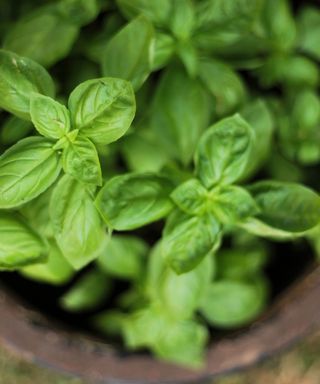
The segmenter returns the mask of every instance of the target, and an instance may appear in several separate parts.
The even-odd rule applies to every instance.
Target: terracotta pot
[[[244,331],[212,343],[208,351],[206,365],[202,370],[197,372],[180,368],[170,364],[159,362],[149,356],[137,354],[126,354],[118,351],[112,346],[84,335],[66,331],[38,313],[26,308],[11,295],[2,290],[0,301],[0,333],[1,343],[31,362],[52,368],[58,371],[81,377],[95,383],[113,384],[118,383],[176,383],[185,382],[204,383],[209,381],[212,377],[252,365],[289,345],[314,329],[320,322],[320,267],[316,266],[308,273],[279,297],[264,316]]]

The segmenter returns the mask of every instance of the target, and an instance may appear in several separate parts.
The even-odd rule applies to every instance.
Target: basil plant
[[[311,1],[294,7],[289,0],[105,0],[18,1],[13,4],[0,0],[1,13],[0,86],[0,268],[4,273],[14,273],[34,284],[49,284],[57,287],[54,305],[84,320],[88,328],[133,350],[147,349],[160,359],[194,368],[202,367],[206,347],[218,329],[231,330],[251,324],[264,310],[272,298],[273,282],[267,270],[281,262],[281,250],[298,248],[319,255],[320,199],[316,180],[320,158],[319,38],[320,12]]]

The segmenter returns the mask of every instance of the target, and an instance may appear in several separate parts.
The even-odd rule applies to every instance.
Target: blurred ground
[[[226,378],[222,378],[214,381],[213,384],[320,384],[320,331],[319,331],[301,342],[289,350],[266,361],[258,366],[241,373],[234,374]],[[0,384],[90,384],[81,380],[64,377],[44,368],[40,368],[19,360],[15,357],[10,355],[0,347]]]

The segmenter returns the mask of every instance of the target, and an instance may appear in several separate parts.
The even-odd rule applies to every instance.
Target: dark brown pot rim
[[[205,367],[200,371],[192,371],[166,363],[157,361],[151,357],[137,354],[124,355],[115,350],[112,346],[79,334],[70,333],[65,330],[61,329],[38,313],[25,308],[3,289],[0,298],[0,339],[2,344],[29,361],[51,368],[57,371],[81,377],[91,382],[112,384],[117,383],[157,383],[202,382],[216,376],[252,365],[286,347],[314,329],[320,322],[320,267],[316,266],[278,299],[263,317],[244,332],[214,343],[209,347]]]

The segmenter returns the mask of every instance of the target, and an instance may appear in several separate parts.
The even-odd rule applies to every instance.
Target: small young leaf
[[[134,92],[130,83],[124,80],[112,78],[100,78],[86,81],[78,86],[71,94],[69,100],[69,107],[73,124],[73,128],[77,129],[94,142],[101,145],[108,144],[117,140],[126,133],[132,122],[134,117],[136,108]]]
[[[220,224],[208,215],[200,216],[191,216],[178,212],[173,212],[166,224],[163,235],[162,250],[163,255],[169,264],[174,270],[178,274],[186,273],[192,270],[211,252],[219,245],[220,239]]]
[[[191,179],[179,185],[171,194],[171,197],[175,204],[183,211],[188,214],[193,215],[201,214],[205,212],[207,208],[207,204],[209,195],[208,191],[203,186],[198,179]]]
[[[145,17],[141,16],[133,20],[117,33],[108,43],[102,53],[102,70],[104,76],[121,78],[132,82],[132,84],[135,90],[139,89],[147,78],[151,71],[151,67],[153,48],[153,28],[151,23]]]
[[[78,135],[74,141],[70,141],[67,146],[63,152],[63,156],[62,160],[64,171],[68,174],[72,176],[79,181],[87,184],[91,184],[101,186],[102,184],[102,179],[101,168],[99,159],[97,151],[95,146],[90,140],[85,137]]]
[[[67,283],[73,275],[74,273],[73,269],[63,256],[60,250],[57,246],[55,242],[51,240],[49,249],[48,260],[45,262],[28,266],[21,269],[18,271],[25,277],[37,281],[47,283],[54,285],[59,285]]]
[[[208,188],[218,183],[227,184],[231,184],[240,179],[245,172],[251,158],[252,148],[254,143],[255,137],[253,129],[242,119],[240,115],[236,115],[221,120],[206,131],[201,138],[195,155],[196,171],[203,184]]]
[[[46,252],[46,245],[41,237],[31,229],[23,219],[18,215],[12,212],[8,213],[2,211],[0,214],[0,269],[15,269],[30,264],[36,263],[42,260]]]
[[[30,120],[29,105],[31,95],[35,92],[53,97],[54,95],[54,84],[48,72],[40,65],[30,59],[16,55],[17,54],[4,50],[0,50],[0,107],[10,112],[23,119]]]
[[[131,230],[161,219],[167,215],[172,210],[172,204],[169,197],[173,187],[171,183],[167,178],[148,173],[133,173],[115,177],[106,183],[97,196],[96,205],[103,218],[110,228],[118,230]]]
[[[70,119],[69,112],[66,107],[49,97],[38,94],[31,95],[30,106],[30,111],[31,119],[38,132],[42,135],[49,138],[55,139],[59,139],[68,133],[70,129]]]
[[[53,192],[50,204],[50,215],[56,239],[59,246],[68,262],[76,269],[80,269],[98,257],[102,250],[106,237],[104,229],[99,215],[94,205],[92,194],[88,191],[84,185],[66,174],[58,183]]]
[[[96,262],[100,269],[109,275],[124,279],[137,279],[141,274],[144,264],[144,259],[148,252],[148,246],[142,239],[132,236],[112,236],[110,240],[107,243],[103,251]]]
[[[98,270],[93,270],[88,272],[84,275],[78,279],[74,285],[60,298],[60,305],[66,310],[70,312],[79,313],[88,311],[93,310],[104,302],[108,295],[111,287],[110,282],[106,276]]]
[[[236,186],[225,186],[220,188],[214,189],[211,193],[211,203],[209,207],[211,211],[221,223],[230,224],[242,221],[249,217],[254,216],[259,213],[259,209],[255,201],[251,195],[244,188]]]
[[[240,327],[255,319],[264,307],[266,299],[265,288],[260,286],[265,282],[260,282],[257,284],[239,281],[222,280],[217,282],[214,282],[208,290],[205,297],[202,302],[201,311],[212,326],[223,328],[231,328]]]
[[[33,199],[42,193],[52,185],[57,178],[61,170],[60,157],[53,149],[50,141],[44,138],[35,136],[23,139],[6,151],[0,158],[0,208],[10,208],[19,206]]]
[[[312,190],[299,184],[274,181],[261,181],[252,185],[249,189],[260,209],[260,214],[256,217],[268,225],[277,229],[293,233],[306,231],[317,225],[320,221],[320,197]]]

